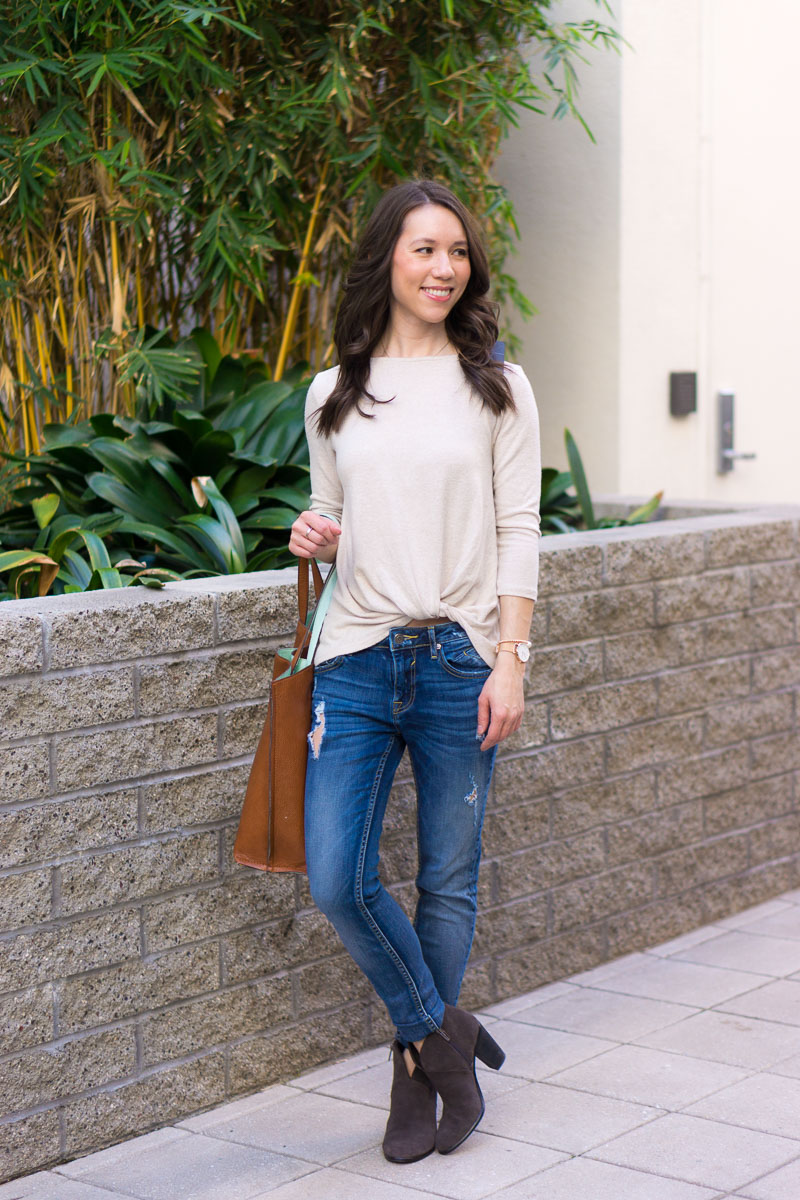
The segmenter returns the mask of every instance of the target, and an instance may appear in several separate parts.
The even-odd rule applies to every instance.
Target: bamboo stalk
[[[230,321],[230,331],[229,340],[231,347],[235,350],[240,348],[240,335],[243,323],[244,302],[240,294],[240,290],[235,281],[231,288],[232,295],[230,307],[232,311],[233,315]]]
[[[75,340],[78,321],[78,310],[76,302],[76,269],[71,242],[71,226],[65,220],[62,239],[67,266],[72,278],[72,288],[73,294],[66,348],[66,380],[65,415],[68,419],[72,414],[74,406],[73,398],[75,386],[74,371],[76,366],[75,357]],[[80,241],[80,227],[77,240]],[[63,318],[66,322],[66,312]]]
[[[134,275],[137,313],[137,322],[141,329],[145,324],[145,314],[144,301],[141,272],[140,252],[137,244],[136,253],[136,263]]]
[[[332,255],[330,245],[326,249],[323,283],[317,311],[315,346],[315,357],[314,364],[317,370],[322,370],[323,354],[323,330],[327,329],[330,306],[332,278]]]
[[[11,402],[14,398],[14,390],[13,375],[4,359],[0,359],[0,386],[4,386]],[[7,424],[0,405],[0,430],[2,430],[3,437],[10,451],[14,449],[11,441]],[[11,405],[9,402],[9,413],[11,410]]]
[[[91,412],[91,388],[92,384],[91,367],[87,353],[82,353],[79,358],[80,366],[80,382],[79,399],[76,411],[82,409],[86,416]],[[80,343],[85,347],[89,344],[90,340],[88,301],[84,296],[75,315],[75,322],[80,332]]]
[[[305,350],[305,360],[310,362],[311,358],[312,329],[311,312],[311,303],[310,290],[306,289],[304,309],[304,322],[305,328],[304,332]]]
[[[256,303],[256,298],[255,293],[250,292],[248,299],[245,326],[246,333],[252,330],[253,320]]]
[[[228,354],[231,348],[229,344],[228,333],[225,322],[225,317],[226,313],[224,299],[221,294],[215,306],[215,329],[220,348],[224,354]]]
[[[317,189],[301,256],[299,268],[293,284],[291,297],[282,339],[273,376],[274,380],[280,380],[283,375],[294,334],[302,292],[305,285],[302,281],[302,276],[307,272],[314,232],[318,217],[328,169],[328,162],[323,168]]]
[[[54,376],[50,354],[39,313],[34,313],[34,323],[36,331],[41,377],[46,389],[54,382]],[[44,411],[45,421],[49,424],[51,417],[49,390],[44,392]]]
[[[17,341],[14,333],[13,310],[13,302],[6,300],[2,304],[3,324],[2,336],[3,342],[3,364],[13,360]],[[13,374],[9,366],[5,366],[11,382],[6,387],[8,399],[8,406],[9,416],[13,421],[12,410],[12,405],[15,398],[13,378]],[[11,451],[15,449],[15,443],[12,434],[7,425],[0,410],[0,418],[6,443]],[[9,275],[1,252],[0,255],[0,277],[7,282]],[[8,340],[6,317],[12,325],[12,336]]]
[[[27,364],[25,360],[23,322],[20,299],[16,298],[10,304],[10,312],[14,334],[14,339],[17,364],[17,377],[21,390],[19,409],[22,420],[23,443],[22,448],[28,456],[32,450],[32,440],[27,403],[27,395],[25,390],[28,380]]]
[[[124,312],[125,308],[120,277],[120,255],[116,220],[111,216],[108,225],[107,249],[110,259],[109,281],[111,294],[110,301],[110,325],[112,333],[119,339],[123,335]],[[113,150],[112,126],[113,106],[113,94],[110,76],[106,76],[104,91],[104,138],[107,151]],[[111,412],[117,412],[119,408],[119,391],[115,367],[117,355],[113,348],[109,353],[111,386],[110,407]],[[114,197],[111,191],[113,184],[110,178],[108,202],[109,213],[114,211]],[[111,30],[109,26],[106,35],[106,45],[109,50],[111,46]]]
[[[65,309],[61,287],[60,274],[56,264],[54,275],[57,294],[54,316],[58,314],[62,341],[64,349],[65,375],[65,412],[68,417],[71,412],[72,404],[73,370],[72,354],[74,327],[74,321],[68,329]]]
[[[36,344],[41,382],[46,386],[48,385],[47,367],[45,357],[43,333],[39,313],[32,308],[31,318]],[[23,395],[22,400],[23,407],[26,413],[31,443],[38,448],[37,416],[35,406],[35,395],[31,389]],[[23,233],[29,284],[33,284],[36,274],[34,258],[29,231],[26,226]]]

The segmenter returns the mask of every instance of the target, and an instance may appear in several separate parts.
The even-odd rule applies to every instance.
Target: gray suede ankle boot
[[[412,1048],[412,1055],[442,1099],[443,1109],[436,1136],[435,1146],[439,1153],[448,1154],[457,1148],[477,1126],[484,1113],[484,1101],[475,1071],[475,1056],[494,1069],[499,1069],[506,1055],[487,1031],[474,1016],[462,1009],[447,1005],[440,1029],[425,1038],[419,1051]]]
[[[436,1131],[436,1092],[421,1067],[416,1064],[413,1075],[409,1076],[401,1044],[395,1040],[392,1045],[393,1064],[394,1068],[390,1111],[383,1143],[383,1152],[386,1159],[396,1163],[412,1163],[429,1155],[435,1149]]]

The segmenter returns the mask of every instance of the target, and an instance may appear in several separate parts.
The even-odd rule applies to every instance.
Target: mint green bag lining
[[[296,673],[312,663],[321,633],[323,622],[329,608],[336,581],[336,568],[335,563],[331,568],[326,578],[321,595],[313,611],[310,623],[310,635],[306,657],[299,657],[293,671],[289,670],[276,677],[281,678],[290,673]],[[291,663],[296,647],[282,647],[276,652],[280,657]]]

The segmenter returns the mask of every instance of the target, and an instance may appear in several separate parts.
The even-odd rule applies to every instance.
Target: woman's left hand
[[[488,733],[481,745],[481,750],[489,750],[515,732],[520,726],[524,710],[523,680],[524,676],[524,665],[519,662],[515,655],[501,651],[497,656],[496,664],[482,689],[478,704],[478,737],[488,729]]]

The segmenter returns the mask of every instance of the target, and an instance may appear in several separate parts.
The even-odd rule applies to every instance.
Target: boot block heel
[[[496,1070],[500,1068],[505,1060],[505,1053],[481,1024],[475,1046],[475,1055],[489,1067]]]

